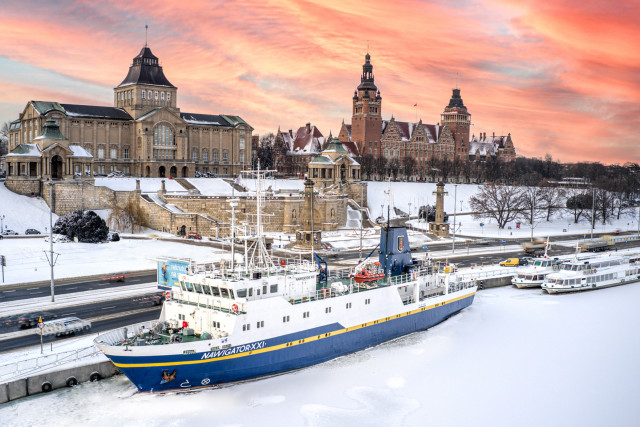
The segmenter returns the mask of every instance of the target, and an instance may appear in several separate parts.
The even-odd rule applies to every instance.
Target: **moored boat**
[[[475,281],[448,282],[446,274],[436,273],[429,259],[420,262],[412,258],[405,228],[387,226],[381,230],[379,263],[384,275],[374,286],[360,287],[349,272],[333,271],[323,275],[325,280],[319,281],[320,270],[310,261],[272,259],[264,247],[260,231],[251,241],[256,246],[245,252],[258,254],[231,268],[185,263],[183,273],[177,273],[175,283],[167,282],[172,288],[158,320],[115,330],[98,336],[94,343],[131,381],[140,392],[151,392],[192,389],[268,376],[306,367],[373,346],[404,335],[429,328],[472,304],[477,288]],[[164,264],[158,275],[165,277],[172,265]]]
[[[547,275],[544,282],[541,286],[549,294],[574,292],[623,285],[629,283],[640,281],[640,254],[636,253],[630,254],[609,253],[584,259],[576,259],[563,263],[559,271]]]

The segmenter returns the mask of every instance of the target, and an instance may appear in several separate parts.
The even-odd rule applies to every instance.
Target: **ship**
[[[546,275],[559,270],[562,261],[558,258],[545,258],[541,259],[535,259],[533,263],[517,270],[512,281],[513,284],[518,288],[527,288],[540,287],[544,281]]]
[[[560,270],[547,275],[544,282],[541,286],[543,290],[550,294],[576,292],[617,286],[640,281],[640,254],[636,253],[625,254],[609,253],[610,254],[596,256],[586,259],[575,258],[571,261],[562,263]]]
[[[255,235],[246,241],[244,261],[215,265],[176,260],[159,263],[159,284],[164,276],[170,287],[158,319],[106,332],[95,338],[94,343],[135,386],[139,392],[164,392],[202,388],[272,376],[318,364],[432,327],[472,304],[477,288],[475,281],[451,281],[448,274],[436,272],[430,259],[417,260],[411,256],[406,228],[386,225],[381,230],[378,260],[384,276],[360,286],[354,279],[355,269],[328,271],[327,267],[303,258],[289,259],[274,257],[266,250],[260,224],[260,178],[258,174],[257,191],[258,225]],[[177,271],[174,279],[166,279],[176,265],[183,266],[183,272]]]

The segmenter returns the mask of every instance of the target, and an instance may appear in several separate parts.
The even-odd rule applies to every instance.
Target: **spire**
[[[365,62],[363,65],[363,70],[361,78],[361,83],[358,87],[358,90],[372,90],[376,91],[377,89],[374,82],[373,67],[370,61],[371,56],[368,52],[365,56]]]
[[[128,75],[125,78],[118,86],[119,87],[134,84],[144,84],[176,88],[168,80],[165,76],[159,63],[158,57],[155,56],[145,42],[145,45],[137,56],[133,58],[133,62],[129,69]]]
[[[144,47],[148,47],[148,26],[149,25],[145,24],[145,43]]]
[[[454,90],[453,88],[453,93],[448,106],[446,107],[449,108],[466,108],[463,103],[463,101],[460,95],[460,90],[459,88],[455,88]]]

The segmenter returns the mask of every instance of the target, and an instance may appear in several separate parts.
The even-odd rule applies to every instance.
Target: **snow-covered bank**
[[[432,329],[304,370],[266,379],[188,394],[148,395],[135,394],[135,387],[123,376],[4,404],[0,409],[0,420],[11,426],[41,425],[43,411],[47,411],[47,424],[53,426],[88,424],[99,426],[124,425],[293,425],[326,426],[342,425],[445,426],[473,425],[512,426],[571,426],[635,425],[640,416],[636,398],[640,393],[640,366],[636,363],[640,353],[640,340],[635,326],[640,320],[637,302],[640,298],[640,283],[574,295],[554,296],[542,294],[540,290],[519,290],[510,287],[481,291],[472,306]]]

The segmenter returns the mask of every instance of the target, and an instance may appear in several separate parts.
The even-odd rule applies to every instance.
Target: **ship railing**
[[[190,305],[195,307],[208,309],[236,315],[245,314],[246,312],[245,303],[244,305],[245,300],[233,299],[222,299],[198,294],[177,292],[171,298],[177,303]],[[234,306],[238,308],[234,311]]]
[[[159,322],[155,320],[135,324],[102,333],[99,334],[94,340],[94,344],[117,345],[124,345],[125,342],[137,336],[141,332],[150,330]]]

